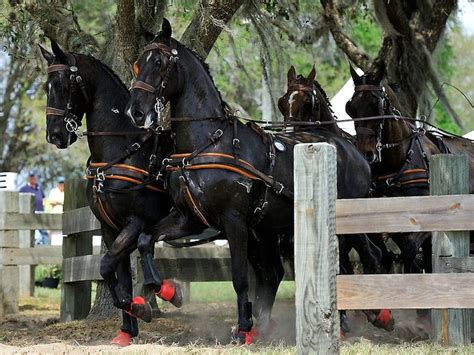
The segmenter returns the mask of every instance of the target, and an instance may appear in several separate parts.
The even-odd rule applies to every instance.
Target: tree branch
[[[193,49],[204,59],[207,57],[219,35],[238,9],[244,2],[244,0],[200,0],[192,19],[181,38],[181,42]]]
[[[353,62],[364,71],[368,70],[370,66],[370,59],[368,55],[357,47],[355,43],[344,31],[344,26],[340,11],[336,5],[334,0],[320,0],[324,10],[323,17],[328,26],[337,45],[349,58]]]

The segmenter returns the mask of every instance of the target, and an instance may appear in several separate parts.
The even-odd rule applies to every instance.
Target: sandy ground
[[[235,321],[235,305],[231,303],[189,304],[180,309],[165,308],[161,317],[148,324],[140,322],[140,335],[134,341],[134,345],[123,349],[110,345],[110,341],[118,331],[120,322],[118,318],[105,321],[90,323],[80,321],[60,324],[58,314],[24,310],[19,316],[8,317],[0,321],[0,354],[23,353],[49,354],[53,353],[86,354],[132,353],[145,354],[193,352],[212,353],[245,352],[259,349],[265,346],[276,346],[275,351],[292,352],[295,341],[295,310],[291,300],[277,301],[274,311],[275,328],[267,340],[261,340],[254,346],[247,348],[229,347],[231,329]],[[345,339],[345,343],[354,343],[364,338],[376,343],[400,344],[406,342],[422,341],[428,339],[428,329],[415,321],[416,316],[414,311],[395,311],[396,327],[392,333],[372,327],[361,312],[348,312],[352,329]]]

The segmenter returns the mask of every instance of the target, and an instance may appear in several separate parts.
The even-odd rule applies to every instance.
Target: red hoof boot
[[[152,309],[149,303],[142,297],[138,296],[133,298],[128,311],[125,311],[129,314],[134,317],[139,318],[148,323],[151,322],[152,318]]]
[[[394,324],[395,322],[393,318],[390,310],[386,309],[381,309],[374,322],[374,324],[376,327],[384,329],[388,331],[392,331],[394,328]]]
[[[111,343],[123,347],[131,345],[132,337],[130,334],[122,331],[118,333],[118,335],[114,338],[112,339]]]
[[[245,344],[246,345],[251,345],[256,338],[258,337],[258,333],[256,329],[257,328],[253,328],[249,331],[238,331],[233,337],[233,341],[238,344],[241,345]]]
[[[181,286],[169,279],[164,279],[159,292],[156,293],[157,296],[164,300],[169,302],[175,306],[175,307],[180,308],[183,304],[183,294]]]

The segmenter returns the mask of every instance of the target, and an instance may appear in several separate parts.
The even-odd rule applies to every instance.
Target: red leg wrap
[[[239,335],[244,335],[245,337],[245,345],[249,345],[252,344],[252,338],[254,338],[254,339],[258,337],[258,333],[256,329],[257,328],[252,328],[251,330],[247,332],[245,331],[239,331]]]
[[[390,322],[392,319],[392,311],[391,313],[389,309],[381,309],[378,315],[377,316],[377,321],[379,321],[384,327],[384,328],[389,326]]]
[[[175,294],[176,286],[173,281],[172,281],[168,279],[164,279],[162,283],[160,290],[158,293],[156,293],[159,297],[166,301],[170,301],[174,296]]]
[[[112,339],[111,343],[114,344],[118,345],[123,347],[131,345],[132,336],[128,333],[122,331],[118,333],[118,335],[114,338]]]

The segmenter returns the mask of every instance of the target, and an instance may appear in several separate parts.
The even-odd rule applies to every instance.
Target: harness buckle
[[[141,145],[137,142],[136,142],[132,144],[129,149],[131,152],[135,152],[139,150],[141,147]]]
[[[232,142],[233,146],[237,148],[240,148],[240,144],[241,142],[239,138],[234,138]]]
[[[261,205],[262,206],[257,206],[254,211],[254,214],[257,214],[257,212],[262,212],[264,208],[266,208],[268,204],[268,201],[264,201]]]
[[[162,161],[162,165],[166,167],[170,164],[167,163],[172,161],[172,159],[170,158],[164,158]]]
[[[221,130],[220,128],[216,130],[210,137],[210,139],[213,143],[217,141],[223,134],[222,128]]]
[[[98,168],[96,171],[96,180],[100,182],[105,181],[106,177],[105,176],[105,172],[102,171]]]
[[[275,183],[275,184],[278,189],[275,189],[275,190],[277,194],[281,194],[284,188],[284,185],[282,183],[278,182]]]
[[[78,71],[78,68],[75,66],[70,66],[70,68],[69,68],[72,73],[73,71],[73,73]]]
[[[182,167],[190,166],[191,164],[187,159],[187,157],[184,157],[182,160]]]
[[[150,164],[154,162],[155,161],[157,156],[155,154],[151,154],[149,160]]]

